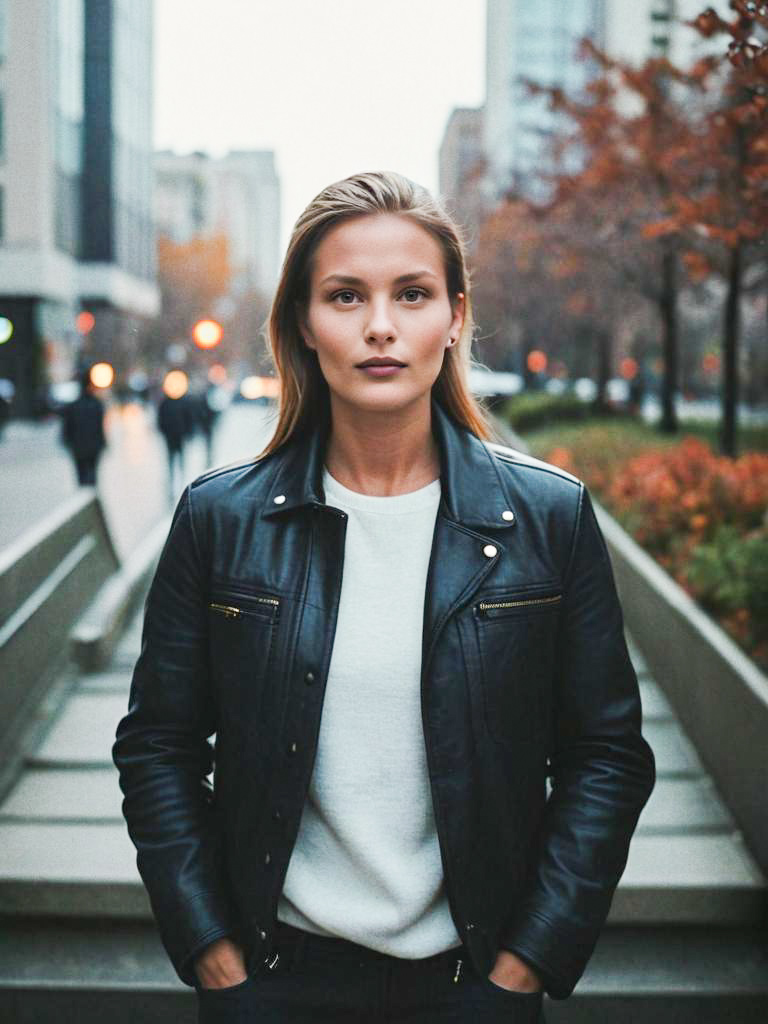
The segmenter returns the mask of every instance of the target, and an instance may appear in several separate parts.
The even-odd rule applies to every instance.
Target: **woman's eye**
[[[415,302],[422,298],[426,297],[428,293],[423,288],[415,287],[406,288],[402,294],[407,302]]]
[[[333,301],[338,301],[342,304],[353,304],[356,298],[357,298],[356,293],[350,290],[343,290],[336,293],[331,297]]]

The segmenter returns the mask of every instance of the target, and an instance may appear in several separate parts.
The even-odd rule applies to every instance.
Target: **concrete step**
[[[25,771],[15,787],[0,806],[0,824],[45,822],[52,824],[63,822],[73,824],[78,822],[89,823],[103,822],[124,825],[121,809],[122,795],[114,766],[74,768],[30,768]]]
[[[71,794],[62,805],[59,817],[52,819],[23,814],[22,794],[14,794],[4,806],[0,824],[0,911],[42,916],[54,910],[64,917],[94,917],[106,912],[119,917],[149,916],[149,905],[135,865],[135,853],[121,819],[108,807],[119,798],[107,779],[99,773],[93,775],[102,803],[88,817],[79,812]],[[759,871],[737,834],[668,835],[637,834],[631,846],[627,866],[613,901],[608,924],[691,923],[717,925],[755,924],[766,918],[766,889]],[[40,780],[39,774],[25,780],[29,793]],[[80,772],[79,779],[87,789],[89,772]],[[92,802],[84,798],[81,807]]]
[[[149,916],[148,902],[135,867],[135,853],[121,816],[122,796],[110,754],[116,727],[126,708],[130,671],[112,666],[108,671],[81,676],[16,784],[0,807],[0,909],[39,916],[56,909],[63,917],[92,917],[106,911],[127,919]],[[748,925],[762,921],[766,903],[766,885],[709,778],[653,679],[640,679],[645,720],[644,731],[657,757],[657,785],[641,816],[608,920],[610,925],[677,923]]]
[[[580,982],[568,1001],[543,1000],[547,1024],[604,1024],[608,1021],[625,1020],[631,1024],[762,1024],[768,1019],[768,950],[763,932],[731,929],[611,929],[604,932]],[[177,980],[152,926],[131,922],[116,922],[107,929],[97,924],[43,920],[38,922],[13,921],[0,937],[0,1020],[23,1024],[101,1024],[108,1018],[111,1024],[193,1024],[197,1017],[195,992]]]

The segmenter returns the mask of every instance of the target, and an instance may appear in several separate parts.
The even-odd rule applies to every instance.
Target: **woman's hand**
[[[532,992],[541,990],[543,986],[540,978],[526,963],[513,953],[502,949],[498,954],[494,967],[488,979],[500,987],[511,990],[526,992]]]
[[[247,976],[243,952],[240,946],[228,938],[221,938],[208,945],[195,960],[195,970],[202,988],[215,989],[234,986],[246,980]]]

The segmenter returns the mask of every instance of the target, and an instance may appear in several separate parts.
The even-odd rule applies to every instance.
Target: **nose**
[[[379,343],[395,341],[396,329],[391,313],[389,302],[387,298],[383,297],[379,299],[372,299],[369,305],[369,316],[366,328],[366,340],[370,343]]]

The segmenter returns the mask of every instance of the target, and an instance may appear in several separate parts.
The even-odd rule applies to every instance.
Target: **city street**
[[[115,405],[107,410],[105,426],[109,445],[99,464],[97,487],[118,553],[122,559],[146,536],[147,530],[171,509],[165,445],[154,424],[154,411],[133,402],[122,407]],[[40,424],[18,421],[11,423],[0,441],[0,552],[78,490],[73,462],[59,441],[60,423],[56,417]],[[272,430],[275,409],[251,403],[237,403],[221,414],[214,437],[213,466],[251,457],[263,448]],[[184,465],[184,484],[206,470],[205,440],[198,434],[187,443]],[[181,492],[182,483],[178,478],[173,491],[174,501]]]

